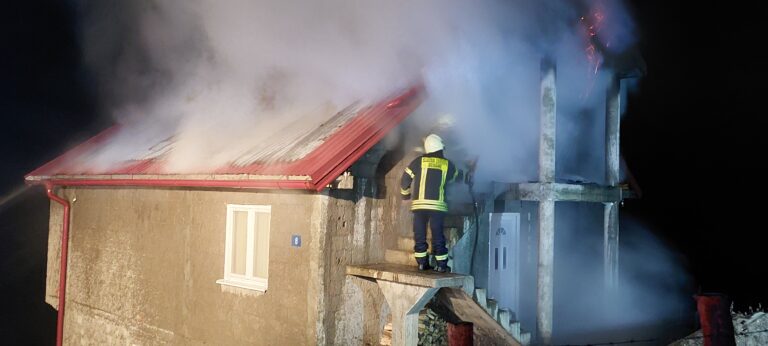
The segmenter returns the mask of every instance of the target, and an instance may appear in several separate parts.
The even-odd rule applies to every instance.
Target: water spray
[[[25,185],[20,185],[15,188],[8,193],[0,199],[0,212],[8,205],[25,192],[31,186]]]

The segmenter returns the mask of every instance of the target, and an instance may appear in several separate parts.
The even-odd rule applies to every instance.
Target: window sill
[[[252,282],[239,280],[235,281],[235,280],[220,279],[215,282],[220,285],[229,286],[262,292],[266,292],[267,288],[266,281],[265,283],[257,282]]]

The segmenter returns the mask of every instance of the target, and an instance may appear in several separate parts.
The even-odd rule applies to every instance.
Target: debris
[[[440,346],[447,345],[447,322],[431,309],[426,307],[419,315],[419,341],[418,345],[431,346]]]

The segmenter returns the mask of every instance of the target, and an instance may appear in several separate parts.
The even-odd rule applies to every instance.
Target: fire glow
[[[580,21],[585,30],[585,36],[586,46],[585,51],[588,62],[589,69],[587,74],[588,86],[582,98],[586,99],[590,95],[595,83],[595,79],[603,63],[604,59],[596,47],[596,42],[598,38],[598,34],[602,28],[605,17],[604,13],[599,7],[595,7],[590,12],[588,16],[581,16]],[[606,41],[605,46],[609,47],[610,43]]]

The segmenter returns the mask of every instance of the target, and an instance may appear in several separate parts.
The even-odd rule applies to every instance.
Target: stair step
[[[508,309],[502,308],[504,309],[499,309],[498,314],[498,320],[497,320],[506,331],[514,336],[510,327],[510,321],[511,313]]]
[[[487,309],[486,293],[486,289],[481,288],[477,288],[474,292],[474,298],[477,303],[482,307]]]
[[[405,265],[416,266],[416,262],[413,256],[413,251],[403,251],[390,249],[386,249],[384,259],[385,257],[385,262],[389,263]]]
[[[515,339],[519,341],[522,346],[529,346],[531,342],[531,333],[522,331],[521,322],[513,320],[517,318],[515,313],[511,310],[506,308],[499,308],[498,303],[494,298],[487,298],[487,290],[483,288],[475,288],[473,294],[472,294],[474,301],[484,308],[489,315],[495,320]]]
[[[526,346],[530,345],[531,339],[531,333],[529,332],[523,332],[525,333],[521,333],[519,339],[518,337],[518,341],[524,346]]]
[[[487,309],[488,313],[492,316],[492,318],[498,321],[499,320],[498,307],[497,301],[494,299],[487,299]]]
[[[516,339],[520,340],[522,335],[520,322],[515,321],[510,323],[510,334],[512,334]]]

